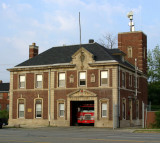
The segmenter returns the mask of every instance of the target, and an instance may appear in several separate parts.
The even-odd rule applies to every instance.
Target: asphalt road
[[[34,129],[28,128],[8,128],[0,129],[0,143],[160,143],[160,134],[158,133],[132,133],[131,130],[125,129],[118,129],[114,130],[105,128],[83,127],[46,127],[44,128],[32,128]]]

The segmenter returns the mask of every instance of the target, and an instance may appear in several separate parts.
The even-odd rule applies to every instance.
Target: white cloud
[[[6,3],[2,3],[2,7],[3,9],[7,9],[9,7]]]

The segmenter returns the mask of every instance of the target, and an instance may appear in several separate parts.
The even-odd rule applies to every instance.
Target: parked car
[[[3,124],[2,119],[0,119],[0,128],[2,128]]]

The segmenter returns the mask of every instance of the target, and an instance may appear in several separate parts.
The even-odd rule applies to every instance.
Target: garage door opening
[[[94,126],[94,101],[71,101],[70,106],[70,125],[73,126]]]

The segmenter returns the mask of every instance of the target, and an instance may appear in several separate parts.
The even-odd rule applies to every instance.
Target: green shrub
[[[10,113],[6,110],[1,110],[0,113],[0,119],[2,119],[2,122],[6,124],[8,124],[9,114]]]

